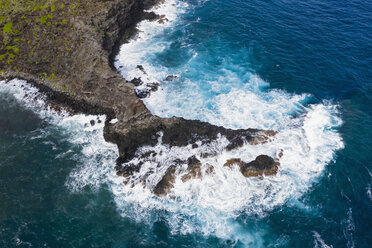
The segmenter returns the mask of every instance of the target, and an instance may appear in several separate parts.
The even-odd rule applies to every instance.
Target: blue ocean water
[[[265,128],[279,131],[279,137],[270,144],[254,148],[247,146],[233,154],[222,153],[213,160],[201,161],[215,164],[217,174],[202,181],[193,180],[190,184],[176,184],[174,191],[175,199],[157,199],[143,189],[124,187],[122,179],[115,177],[114,164],[117,153],[115,146],[104,142],[102,135],[102,123],[90,126],[90,120],[105,117],[60,115],[46,107],[35,89],[20,81],[0,85],[0,247],[271,247],[370,247],[372,242],[369,229],[372,223],[372,170],[371,166],[372,88],[372,4],[367,1],[243,1],[239,0],[181,1],[168,0],[157,12],[166,14],[168,20],[165,24],[144,22],[137,27],[142,31],[130,44],[123,45],[117,61],[118,70],[127,78],[139,76],[146,82],[158,81],[162,88],[143,101],[158,116],[179,116],[207,121],[230,128]],[[233,171],[218,170],[218,165],[231,155],[249,159],[262,152],[275,156],[279,149],[284,149],[279,176],[262,180],[244,179]],[[181,156],[199,152],[191,149],[169,150],[160,144],[156,147],[169,156]],[[177,75],[174,81],[163,80],[169,75]],[[139,64],[143,65],[146,75],[135,67]],[[156,161],[163,161],[168,157],[158,157]]]

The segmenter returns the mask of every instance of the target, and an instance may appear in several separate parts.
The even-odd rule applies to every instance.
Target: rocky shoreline
[[[135,24],[144,19],[155,20],[159,18],[154,12],[144,11],[161,2],[157,0],[65,0],[59,1],[51,0],[40,3],[36,1],[22,1],[10,0],[1,7],[0,18],[0,37],[3,42],[0,48],[0,80],[9,80],[14,78],[25,79],[47,94],[51,102],[70,107],[72,111],[90,114],[107,114],[104,132],[105,139],[118,145],[119,155],[116,168],[119,174],[125,176],[126,170],[121,165],[133,158],[137,149],[144,145],[154,146],[157,142],[160,133],[162,133],[162,142],[170,146],[185,146],[197,142],[210,143],[220,135],[225,136],[230,143],[225,149],[230,150],[248,143],[252,145],[267,142],[277,132],[252,129],[232,130],[198,121],[174,117],[170,118],[162,118],[152,115],[136,94],[133,84],[125,80],[113,67],[113,61],[121,44],[136,33]],[[243,167],[253,168],[253,176],[265,174],[266,170],[275,174],[278,163],[265,157],[258,162],[244,163],[240,161]],[[169,175],[175,172],[171,169],[164,177],[167,182],[158,182],[164,185],[155,187],[154,194],[163,195],[173,178]],[[195,166],[190,166],[190,178],[199,174]],[[117,119],[115,123],[109,121]]]

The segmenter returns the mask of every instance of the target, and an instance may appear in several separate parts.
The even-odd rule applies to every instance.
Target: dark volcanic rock
[[[130,81],[134,86],[138,87],[139,86],[143,86],[140,88],[135,88],[136,94],[139,98],[145,98],[147,97],[153,92],[159,89],[160,84],[156,82],[150,83],[146,83],[146,84],[142,81],[140,77],[139,78],[135,78]]]
[[[166,15],[160,15],[158,18],[158,23],[163,24],[165,24],[163,23],[170,21],[164,16]]]
[[[242,174],[246,177],[252,177],[266,175],[273,175],[277,173],[278,165],[279,167],[279,162],[277,162],[272,158],[266,155],[259,155],[256,159],[248,163],[244,162],[240,159],[233,159],[227,160],[227,162],[223,165],[231,168],[234,165],[238,165]]]
[[[168,75],[165,80],[166,81],[172,81],[177,78],[179,77],[175,75]]]
[[[246,177],[256,176],[263,175],[272,175],[276,174],[278,167],[279,163],[275,162],[276,161],[272,158],[266,155],[259,155],[255,160],[243,165],[241,169],[242,174]]]
[[[147,74],[143,66],[141,65],[137,65],[137,67],[135,67],[145,74]]]
[[[200,178],[202,177],[201,170],[201,163],[195,156],[191,156],[193,157],[188,158],[188,165],[187,172],[186,174],[182,176],[181,180],[184,182],[189,180],[193,178]]]
[[[176,172],[175,166],[172,166],[168,168],[164,176],[154,188],[153,191],[154,194],[158,196],[162,196],[167,195],[173,186],[173,185],[175,181],[175,170]]]
[[[143,84],[143,80],[142,82],[141,78],[135,78],[130,81],[134,86],[139,86]]]
[[[156,91],[160,85],[159,83],[149,83],[145,85],[146,86],[140,89],[137,88],[136,91],[137,96],[140,98],[144,98],[148,97],[151,93],[152,92]]]

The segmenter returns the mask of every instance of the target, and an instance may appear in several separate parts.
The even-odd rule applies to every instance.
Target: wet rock
[[[152,12],[144,12],[144,14],[143,19],[151,21],[156,20],[160,18],[160,16],[155,13],[151,11]]]
[[[147,74],[146,71],[145,71],[143,66],[141,65],[137,65],[137,67],[135,67],[145,74]]]
[[[143,86],[141,88],[137,88],[136,91],[136,95],[140,98],[144,98],[148,97],[151,93],[152,92],[157,91],[160,85],[160,84],[156,82],[144,84],[141,78],[135,78],[130,82],[133,84],[137,87],[139,86]]]
[[[207,158],[210,157],[215,156],[218,154],[215,152],[202,152],[200,156],[203,158]]]
[[[92,126],[96,125],[95,124],[95,121],[94,120],[90,120],[91,127]]]
[[[168,194],[173,187],[175,180],[175,174],[176,170],[175,166],[172,166],[168,168],[164,176],[163,177],[154,188],[153,191],[153,193],[157,196],[164,196]]]
[[[265,136],[259,135],[258,137],[257,135],[255,139],[254,139],[249,142],[250,145],[256,145],[268,143],[270,141],[270,137],[271,137],[275,136],[278,132],[271,130],[266,130],[265,133],[266,134]]]
[[[243,165],[241,169],[242,174],[246,177],[267,175],[273,175],[277,173],[279,163],[277,162],[272,158],[266,155],[259,155],[255,160]]]
[[[206,169],[205,173],[209,175],[212,174],[216,173],[215,172],[215,169],[213,165],[208,165],[207,169]]]
[[[189,157],[187,161],[189,166],[201,165],[201,164],[200,160],[195,157],[197,156],[192,155],[194,156]]]
[[[181,179],[184,183],[185,182],[191,179],[198,178],[200,179],[202,177],[201,170],[201,163],[195,156],[191,156],[193,157],[188,158],[188,163],[187,174],[183,175]]]
[[[143,163],[144,162],[139,162],[141,163],[136,163],[138,164],[131,163],[123,165],[118,165],[115,167],[117,171],[117,175],[119,176],[126,177],[130,177],[139,172]]]
[[[150,91],[146,90],[136,90],[136,93],[139,98],[145,98],[149,96],[150,95]]]
[[[136,93],[139,98],[145,98],[149,96],[150,95],[150,91],[146,89],[144,90],[136,90]]]
[[[150,89],[151,93],[152,92],[156,91],[156,89],[157,91],[160,85],[159,83],[155,82],[145,85]]]
[[[166,15],[160,15],[158,21],[158,23],[163,24],[165,24],[163,23],[170,21],[164,16]]]
[[[229,145],[225,148],[229,151],[230,151],[237,148],[242,147],[244,145],[245,139],[242,137],[236,136],[231,139]]]
[[[283,149],[280,149],[280,151],[278,155],[278,158],[282,158],[283,154]]]
[[[172,81],[177,78],[179,77],[175,75],[168,75],[165,80],[166,81]]]
[[[241,168],[244,164],[244,162],[237,158],[235,158],[227,160],[225,164],[223,165],[226,167],[232,168],[234,165],[238,165]]]
[[[143,82],[140,77],[139,78],[135,78],[130,81],[133,85],[137,87],[143,84]]]
[[[269,156],[265,155],[260,155],[256,157],[256,159],[248,163],[245,162],[238,158],[227,160],[224,166],[231,168],[233,167],[231,166],[237,165],[240,169],[241,173],[246,177],[253,177],[265,175],[272,175],[276,174],[278,169],[279,163]]]

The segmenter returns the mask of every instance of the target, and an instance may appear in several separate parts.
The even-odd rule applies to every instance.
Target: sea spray
[[[225,238],[237,238],[236,219],[243,214],[263,216],[273,209],[284,204],[290,199],[299,199],[319,177],[327,164],[334,159],[335,152],[343,147],[342,139],[337,130],[342,123],[336,104],[329,101],[313,104],[311,94],[293,94],[277,89],[270,89],[269,84],[254,73],[236,64],[235,60],[203,51],[204,47],[198,52],[198,45],[186,43],[180,46],[186,56],[184,62],[180,61],[176,66],[166,67],[167,63],[162,61],[166,54],[171,54],[176,32],[188,33],[186,28],[193,23],[184,23],[182,16],[185,11],[189,11],[196,6],[186,5],[181,1],[177,1],[169,11],[172,15],[166,25],[160,23],[144,21],[137,26],[141,33],[122,46],[116,62],[117,69],[128,79],[141,78],[144,84],[137,89],[155,81],[161,85],[159,89],[143,100],[152,113],[164,117],[179,116],[189,119],[197,119],[233,129],[246,128],[272,129],[279,132],[271,142],[254,146],[247,144],[236,150],[229,151],[223,150],[224,136],[209,145],[199,145],[196,149],[191,146],[170,148],[160,142],[154,147],[143,147],[137,151],[137,156],[127,164],[142,164],[140,170],[127,185],[116,187],[115,199],[124,216],[128,214],[126,205],[130,202],[136,206],[136,210],[145,208],[166,210],[173,232],[189,233],[198,232]],[[184,160],[194,155],[200,162],[203,173],[202,179],[197,178],[184,182],[181,169],[168,196],[160,199],[152,195],[150,191],[162,177],[175,158]],[[276,176],[256,178],[244,178],[237,167],[229,168],[223,166],[229,158],[240,158],[247,163],[262,153],[277,158],[281,152],[279,172]],[[220,60],[217,67],[208,66],[213,55]],[[151,152],[156,155],[150,160],[143,160],[143,154]],[[215,53],[226,52],[229,48],[211,49]],[[205,173],[212,164],[215,173]],[[173,80],[166,80],[167,75],[176,75]],[[222,44],[219,39],[213,44],[217,47]],[[211,153],[215,156],[203,157],[204,153]],[[142,178],[147,175],[146,181],[141,183]],[[188,167],[185,162],[180,168]],[[240,56],[231,52],[232,57]]]

